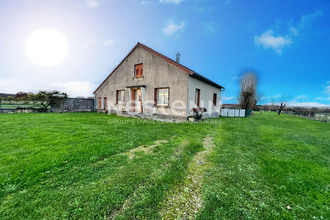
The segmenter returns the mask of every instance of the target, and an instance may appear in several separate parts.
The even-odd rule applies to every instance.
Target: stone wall
[[[38,110],[34,109],[0,109],[0,113],[26,113],[39,112]]]
[[[84,112],[93,111],[95,110],[94,105],[94,99],[78,98],[69,98],[59,107],[54,108],[56,107],[51,108],[48,112]],[[37,109],[29,108],[6,109],[1,109],[0,107],[0,113],[22,113],[41,112]]]
[[[94,99],[78,98],[69,98],[59,107],[54,108],[56,107],[51,108],[50,112],[61,112],[59,111],[68,112],[79,112],[94,111]]]

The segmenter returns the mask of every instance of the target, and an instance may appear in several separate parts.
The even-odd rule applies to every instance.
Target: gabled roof
[[[163,59],[169,63],[170,64],[179,68],[188,74],[192,76],[209,84],[221,89],[223,89],[225,88],[212,81],[195,72],[192,70],[181,64],[176,62],[173,60],[154,50],[150,48],[139,42],[135,45],[135,46],[125,57],[115,68],[107,77],[98,87],[94,92],[93,94],[95,94],[97,91],[109,78],[120,66],[132,53],[135,49],[139,47],[144,49],[150,53],[159,57]]]

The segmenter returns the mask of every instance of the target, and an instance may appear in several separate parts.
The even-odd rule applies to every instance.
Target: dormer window
[[[136,65],[135,66],[135,77],[138,78],[139,77],[143,77],[143,64],[138,64]]]

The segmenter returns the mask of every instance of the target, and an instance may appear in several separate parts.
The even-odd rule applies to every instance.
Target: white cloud
[[[0,76],[0,84],[1,92],[6,93],[15,93],[15,94],[20,91],[29,92],[36,92],[34,85],[32,85],[26,81],[25,80],[21,80],[19,77],[5,78],[1,78]]]
[[[168,35],[172,35],[185,27],[185,23],[183,22],[179,23],[181,24],[175,24],[172,20],[170,21],[169,21],[167,25],[162,29],[163,33],[167,34]]]
[[[294,28],[296,27],[291,27],[290,32],[293,36],[297,36],[299,32],[298,29]]]
[[[287,104],[287,107],[330,107],[330,105],[326,104],[322,104],[317,102],[296,102],[292,101],[294,102],[289,102],[285,103]]]
[[[282,97],[282,94],[276,94],[272,96],[265,96],[261,97],[261,100],[274,100],[278,99]]]
[[[105,0],[85,0],[85,2],[86,6],[93,9],[94,8],[96,8],[100,6],[100,4]]]
[[[216,26],[215,22],[211,21],[207,22],[204,24],[204,29],[206,32],[207,33],[210,35],[212,35],[216,33]]]
[[[323,100],[330,101],[330,97],[317,97],[314,99],[319,100]]]
[[[270,102],[264,104],[272,105],[270,104],[280,105],[280,101],[278,100],[282,100],[286,103],[287,107],[330,107],[330,103],[326,102],[330,100],[330,97],[318,97],[314,98],[314,100],[318,100],[322,102],[322,103],[315,101],[308,101],[310,100],[307,95],[303,95],[297,96],[289,100],[285,98],[281,98],[284,97],[280,94],[277,94],[271,97],[264,97],[262,98],[263,100],[268,99],[274,100]],[[276,97],[278,97],[278,98],[276,102],[275,99],[272,99]]]
[[[316,21],[316,18],[323,15],[323,12],[319,10],[318,10],[313,13],[305,15],[303,15],[300,21],[299,26],[301,28],[303,28],[307,26],[307,27],[312,25],[311,24],[315,19]]]
[[[305,29],[312,26],[312,24],[318,17],[323,16],[323,12],[317,9],[314,13],[303,15],[300,20],[296,25],[292,25],[292,21],[291,20],[287,35],[279,36],[274,36],[273,30],[269,30],[265,32],[259,36],[254,36],[255,45],[259,46],[263,46],[266,49],[270,49],[268,48],[274,49],[276,53],[281,54],[282,54],[282,50],[283,48],[292,44],[292,40],[291,37],[297,37],[299,33],[303,31]]]
[[[220,98],[224,101],[232,100],[236,100],[238,98],[236,97],[226,97],[224,96]]]
[[[272,30],[268,30],[259,36],[255,36],[255,44],[258,46],[262,46],[266,49],[272,48],[271,49],[275,50],[276,53],[280,54],[282,53],[282,49],[292,43],[291,38],[287,36],[274,36],[273,32]]]
[[[114,43],[114,40],[108,40],[104,42],[103,45],[103,46],[107,46]]]
[[[182,0],[160,0],[161,3],[168,3],[179,4],[184,1]]]
[[[307,100],[308,98],[308,96],[304,95],[299,95],[301,96],[297,96],[292,99],[296,101],[299,100]]]
[[[151,1],[142,0],[141,3],[143,5],[149,5],[154,3],[155,2]]]
[[[329,81],[325,83],[328,85],[324,88],[324,89],[323,93],[330,96],[330,81]]]
[[[69,96],[72,97],[82,96],[85,97],[93,96],[93,92],[96,87],[96,85],[94,85],[88,81],[68,81],[66,82],[60,82],[54,83],[49,86],[52,90],[58,90],[62,92],[62,91],[68,93]]]
[[[228,5],[231,3],[232,3],[233,0],[225,0],[225,4]]]
[[[294,97],[291,101],[287,102],[287,106],[300,107],[330,107],[330,104],[322,104],[318,102],[308,102],[308,96],[306,95],[299,95],[301,96]],[[321,97],[316,97],[315,100],[320,100],[325,101],[330,100],[330,99],[325,98]]]
[[[330,95],[330,85],[328,86],[326,86],[324,92],[325,94]]]
[[[301,102],[289,101],[291,102],[286,102],[286,107],[310,107],[325,108],[329,108],[330,106],[330,104],[322,104],[318,102]],[[273,103],[269,102],[270,103],[266,103],[263,105],[278,105],[278,106],[282,103],[277,102]]]
[[[90,45],[91,45],[95,44],[96,40],[93,38],[92,38],[88,40],[81,45],[85,48],[89,46]]]
[[[228,84],[226,87],[228,88],[231,87],[231,86],[235,80],[236,82],[236,80],[240,78],[238,76],[234,76],[233,78],[232,76],[232,79]]]

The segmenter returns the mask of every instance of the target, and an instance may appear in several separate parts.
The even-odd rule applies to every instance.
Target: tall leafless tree
[[[280,104],[279,110],[278,111],[278,115],[280,115],[282,110],[286,107],[286,104],[283,100]]]
[[[259,101],[260,101],[261,95],[257,90],[258,81],[256,71],[252,70],[244,70],[241,75],[240,80],[240,85],[241,89],[240,94],[238,99],[239,101],[240,107],[243,109],[250,109],[254,108]]]
[[[277,105],[276,109],[278,113],[279,116],[286,107],[288,100],[290,100],[288,96],[289,95],[282,95],[278,98],[278,102],[276,102],[280,105],[279,106]]]

